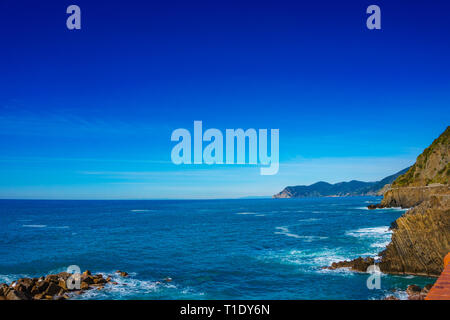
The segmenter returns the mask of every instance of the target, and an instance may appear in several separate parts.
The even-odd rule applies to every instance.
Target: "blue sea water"
[[[351,272],[347,270],[325,270],[321,268],[333,262],[363,256],[376,256],[390,241],[389,225],[405,211],[398,209],[366,210],[366,204],[380,202],[378,197],[346,197],[341,198],[169,201],[81,201],[0,200],[0,282],[9,283],[22,276],[38,276],[63,271],[70,265],[78,265],[81,269],[113,276],[119,285],[108,285],[102,291],[92,290],[77,298],[82,299],[379,299],[392,294],[392,288],[397,290],[394,294],[402,296],[402,291],[410,284],[424,285],[435,280],[423,277],[381,275],[381,289],[368,290],[366,283],[369,274]],[[124,270],[131,274],[129,278],[121,278],[113,274],[116,270]],[[170,276],[171,282],[164,281]]]

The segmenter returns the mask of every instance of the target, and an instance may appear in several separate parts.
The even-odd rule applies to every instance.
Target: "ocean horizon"
[[[332,263],[359,257],[376,257],[388,244],[391,237],[390,224],[406,211],[399,208],[368,210],[366,205],[379,202],[382,197],[357,196],[293,199],[226,199],[204,200],[0,200],[0,230],[3,236],[0,240],[0,283],[9,283],[23,277],[34,277],[66,271],[68,266],[77,265],[81,269],[112,276],[117,285],[107,284],[103,290],[91,290],[73,299],[276,299],[381,299],[390,295],[406,298],[405,288],[414,283],[421,286],[434,282],[434,278],[381,274],[381,289],[368,289],[366,284],[369,274],[354,272],[345,269],[333,270],[323,269]],[[123,278],[116,274],[116,269],[129,272],[129,277]]]

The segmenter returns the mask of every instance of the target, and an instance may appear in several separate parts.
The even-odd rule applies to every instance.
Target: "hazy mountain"
[[[273,198],[294,198],[313,197],[336,196],[346,196],[369,195],[377,195],[386,185],[390,185],[395,179],[409,170],[409,167],[402,170],[379,181],[373,182],[366,182],[354,180],[347,182],[341,182],[333,184],[321,181],[308,186],[303,185],[295,186],[289,186],[279,193],[273,196]]]

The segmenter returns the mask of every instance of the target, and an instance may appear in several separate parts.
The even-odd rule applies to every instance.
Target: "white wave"
[[[311,218],[307,219],[300,219],[297,221],[302,222],[314,222],[322,220],[323,219],[317,218]]]
[[[130,273],[128,277],[125,278],[113,272],[98,272],[105,277],[109,276],[112,278],[111,282],[106,284],[101,290],[93,289],[87,291],[81,295],[73,295],[72,298],[77,300],[104,299],[133,299],[146,297],[150,297],[154,294],[162,294],[165,290],[171,296],[178,296],[186,298],[194,296],[201,296],[205,294],[201,292],[199,294],[189,287],[184,287],[180,288],[176,283],[163,280],[143,280],[136,278],[136,273]]]
[[[262,256],[258,257],[259,260],[266,261],[272,263],[276,263],[292,265],[298,265],[301,271],[312,271],[321,273],[335,271],[321,268],[331,265],[333,262],[337,262],[350,259],[345,256],[340,248],[323,248],[314,250],[311,249],[301,250],[296,249],[279,251],[275,252],[271,251]],[[342,274],[346,273],[351,274],[348,270],[339,270]]]
[[[299,239],[303,239],[306,242],[311,242],[313,241],[326,239],[329,237],[313,236],[300,235],[292,233],[287,226],[282,226],[280,227],[276,227],[275,229],[280,231],[275,231],[274,234],[278,234],[283,235],[290,237]]]
[[[289,231],[288,227],[282,226],[280,227],[278,227],[274,228],[281,231],[278,231],[274,232],[274,234],[278,234],[283,235],[290,237],[297,238],[301,238],[301,236],[294,234]]]
[[[29,228],[45,228],[48,226],[46,225],[39,225],[35,224],[37,225],[22,225],[22,227]]]
[[[40,224],[25,224],[27,225],[22,225],[22,227],[27,228],[41,228],[58,229],[68,229],[71,227],[67,226],[51,226]]]
[[[134,209],[129,211],[134,212],[150,212],[155,210],[143,209]]]
[[[252,212],[240,212],[235,214],[242,215],[255,215],[258,213]]]
[[[21,274],[12,274],[4,275],[0,274],[0,284],[5,283],[9,285],[13,282],[21,278],[31,277],[29,275]]]
[[[391,229],[390,231],[388,226],[379,226],[379,227],[359,228],[361,229],[351,230],[346,232],[345,234],[349,236],[358,237],[375,237],[391,235],[392,233]]]
[[[345,235],[357,238],[366,239],[371,242],[369,247],[377,249],[375,251],[379,251],[384,248],[390,243],[391,239],[392,232],[388,226],[381,226],[377,227],[362,228],[354,230],[346,231]],[[368,253],[362,255],[373,256],[374,253]]]

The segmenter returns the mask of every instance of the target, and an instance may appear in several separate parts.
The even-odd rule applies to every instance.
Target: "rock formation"
[[[112,280],[109,276],[106,280],[101,274],[93,275],[88,271],[86,271],[80,276],[81,286],[79,289],[69,289],[67,286],[67,280],[73,275],[66,272],[62,272],[57,274],[53,274],[38,278],[22,278],[13,282],[9,285],[5,284],[0,284],[0,300],[62,300],[69,299],[70,295],[83,293],[87,290],[95,289],[99,290],[103,289],[105,285]]]
[[[416,162],[405,174],[401,175],[392,183],[392,187],[386,191],[381,204],[368,206],[372,209],[387,207],[393,207],[412,208],[392,223],[392,241],[380,255],[381,259],[378,265],[383,273],[410,274],[432,276],[439,276],[443,268],[442,262],[445,256],[450,250],[450,190],[449,186],[450,168],[449,164],[450,152],[450,126],[418,157]],[[360,258],[341,264],[353,269],[360,264]]]
[[[389,273],[410,274],[434,276],[438,276],[442,272],[443,266],[442,262],[444,257],[450,250],[450,197],[447,195],[435,195],[413,208],[396,220],[393,224],[393,231],[391,243],[387,247],[380,255],[381,257],[380,267],[381,271]]]

